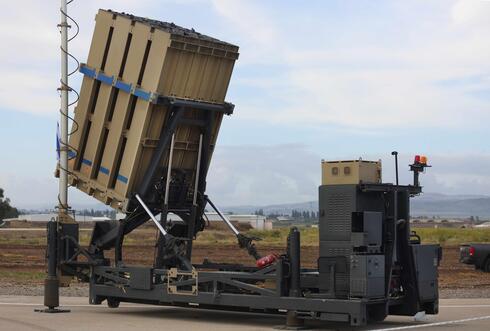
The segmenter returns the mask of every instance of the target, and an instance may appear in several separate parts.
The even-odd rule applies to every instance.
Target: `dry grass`
[[[413,228],[417,233],[417,234],[421,236],[422,242],[429,243],[437,243],[443,245],[447,245],[452,246],[470,242],[490,242],[490,229],[480,228]]]
[[[46,272],[34,271],[20,271],[16,270],[12,271],[0,270],[0,279],[9,280],[13,281],[17,283],[24,283],[22,284],[31,283],[38,283],[42,281],[46,276]]]
[[[453,246],[469,242],[490,242],[490,229],[485,229],[437,228],[413,228],[421,237],[423,243],[436,243]],[[0,238],[0,245],[21,245],[44,246],[46,243],[45,231],[9,231],[3,232]],[[223,244],[232,244],[236,243],[236,239],[232,233],[227,229],[223,228],[209,228],[197,234],[196,245]],[[289,232],[289,228],[280,228],[268,231],[250,230],[243,230],[243,232],[251,236],[261,238],[260,243],[266,245],[282,245],[286,243],[287,236]],[[154,245],[156,237],[156,229],[151,227],[144,227],[134,231],[126,237],[124,244],[128,246],[138,245],[149,246]],[[299,227],[301,234],[301,241],[303,246],[318,246],[318,228],[303,227]],[[84,245],[88,244],[90,239],[91,233],[88,228],[80,230],[80,242]]]

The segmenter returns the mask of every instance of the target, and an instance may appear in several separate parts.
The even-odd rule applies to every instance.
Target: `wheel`
[[[385,305],[383,304],[381,305],[376,305],[368,306],[367,311],[368,321],[371,322],[379,322],[384,321],[387,316],[386,309]]]
[[[120,304],[120,301],[117,300],[113,298],[107,298],[107,304],[109,308],[118,308]]]
[[[483,264],[482,269],[482,270],[486,272],[490,272],[490,257],[487,257],[487,258]]]
[[[434,302],[430,302],[423,304],[423,311],[424,309],[427,314],[438,314],[439,310],[439,306],[438,301],[432,301]]]

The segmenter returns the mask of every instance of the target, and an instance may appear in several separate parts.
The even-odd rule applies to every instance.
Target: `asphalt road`
[[[207,331],[234,330],[273,330],[277,326],[283,325],[284,318],[276,316],[214,311],[185,308],[163,307],[132,304],[123,304],[117,309],[109,309],[105,305],[97,306],[87,305],[87,298],[73,297],[65,297],[60,300],[64,307],[71,309],[71,313],[55,314],[34,313],[34,308],[41,308],[43,297],[13,296],[0,296],[0,330],[40,330],[44,331],[53,330],[116,330],[120,331],[131,330],[141,330],[145,331],[160,330],[182,330],[186,331],[197,330]],[[434,316],[428,316],[428,320],[424,322],[417,322],[409,317],[390,317],[382,323],[372,324],[363,328],[351,328],[351,326],[312,322],[306,324],[314,330],[383,330],[387,331],[404,330],[464,330],[485,331],[490,330],[490,299],[447,299],[441,301],[440,315]]]

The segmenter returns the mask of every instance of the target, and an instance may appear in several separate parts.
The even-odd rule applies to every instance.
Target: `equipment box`
[[[360,160],[344,161],[322,161],[322,185],[356,184],[366,183],[381,183],[381,161],[366,161],[359,159]]]
[[[435,245],[425,244],[423,245],[415,244],[411,246],[415,262],[417,273],[418,286],[420,299],[422,301],[430,301],[438,298],[438,268],[440,260],[440,245]]]
[[[87,61],[79,70],[84,74],[78,105],[75,109],[73,133],[70,137],[69,167],[70,184],[114,208],[125,211],[128,200],[138,189],[153,158],[153,154],[165,133],[171,131],[174,136],[174,150],[171,167],[173,171],[185,174],[183,181],[191,183],[194,178],[201,136],[208,129],[210,138],[204,140],[205,162],[201,167],[207,169],[217,137],[223,114],[231,114],[234,106],[224,101],[235,61],[238,57],[238,47],[175,25],[101,9],[96,16],[96,25]],[[170,146],[168,142],[164,155],[160,160],[155,177],[165,177]],[[175,126],[176,114],[175,100],[190,101],[180,106],[179,124]],[[228,111],[213,111],[214,104]],[[207,104],[206,111],[192,105]]]
[[[350,297],[363,297],[370,298],[383,297],[385,293],[385,259],[384,255],[351,255],[350,266]]]

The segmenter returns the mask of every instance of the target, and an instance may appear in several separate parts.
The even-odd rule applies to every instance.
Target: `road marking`
[[[389,328],[375,329],[369,331],[387,331],[404,330],[420,328],[424,328],[431,327],[448,325],[461,323],[481,320],[485,320],[490,319],[490,314],[489,316],[477,317],[450,321],[438,322],[423,324],[414,325],[398,327]]]
[[[41,231],[46,232],[46,229],[44,228],[0,228],[0,231]],[[93,229],[89,228],[81,228],[78,230],[83,231],[90,231]]]
[[[438,307],[440,308],[490,308],[490,304],[486,305],[484,304],[480,304],[482,305],[442,305]],[[0,302],[0,305],[18,305],[23,306],[21,305],[30,306],[43,306],[42,302],[38,304],[36,303],[27,303],[5,302]],[[141,304],[143,305],[126,305],[120,307],[131,308],[154,307],[160,305],[147,305]],[[72,304],[70,305],[66,305],[64,306],[79,307],[93,307],[98,305],[84,304]]]
[[[16,303],[4,302],[0,302],[0,305],[22,306],[32,306],[43,307],[42,303],[37,304],[35,303]],[[60,308],[67,307],[95,307],[100,306],[98,307],[108,308],[103,305],[80,304],[79,304],[64,304],[66,305],[61,305]],[[157,307],[161,307],[163,306],[153,305],[121,305],[120,308],[142,308]]]
[[[421,324],[387,328],[374,329],[368,331],[393,331],[414,329],[448,325],[490,319],[490,315],[486,316],[476,317],[456,320]],[[29,303],[7,302],[0,302],[0,305],[9,306],[26,306],[43,307],[43,304],[39,303]],[[112,309],[102,305],[80,304],[68,304],[60,306],[60,308],[67,307],[86,307],[99,308]],[[448,305],[444,306],[439,306],[445,308],[481,308],[490,307],[490,305]],[[122,305],[118,308],[151,308],[162,307],[157,305]]]
[[[440,308],[490,308],[490,305],[486,305],[482,304],[483,305],[444,305],[438,307]]]

